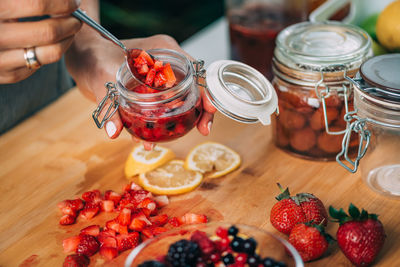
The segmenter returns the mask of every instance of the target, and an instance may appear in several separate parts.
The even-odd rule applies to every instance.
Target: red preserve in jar
[[[116,76],[117,81],[115,84],[110,82],[106,84],[108,92],[93,114],[94,121],[99,128],[103,127],[106,122],[114,113],[118,111],[124,126],[130,134],[142,140],[150,142],[164,142],[173,140],[183,136],[196,126],[202,113],[202,103],[198,86],[204,87],[206,95],[214,106],[225,115],[232,119],[245,123],[260,123],[267,125],[271,123],[270,115],[277,110],[278,100],[274,88],[264,76],[254,68],[239,62],[228,60],[214,61],[207,69],[203,69],[204,62],[200,61],[191,62],[184,56],[172,50],[162,49],[147,50],[156,60],[161,61],[166,65],[170,65],[176,79],[175,83],[159,88],[155,88],[148,85],[156,85],[157,73],[152,83],[148,82],[148,77],[137,75],[136,71],[141,71],[139,67],[133,70],[134,76],[125,62],[120,68]],[[103,119],[98,119],[101,114]],[[132,66],[132,62],[127,62]]]
[[[133,76],[128,68],[127,64],[123,64],[118,71],[116,85],[108,83],[109,91],[108,96],[114,100],[114,107],[118,107],[118,111],[124,126],[130,134],[142,140],[150,142],[163,142],[170,141],[183,136],[195,127],[202,113],[202,105],[199,90],[194,80],[192,63],[184,56],[175,51],[163,49],[155,49],[148,51],[154,58],[165,65],[170,65],[173,72],[176,78],[176,82],[169,88],[160,87],[160,90],[146,84],[146,74],[142,80],[140,76]],[[151,85],[156,85],[156,77]]]
[[[346,79],[355,75],[362,63],[372,55],[370,39],[366,33],[357,27],[336,22],[315,23],[305,22],[290,26],[282,31],[277,38],[276,48],[274,52],[273,65],[275,77],[273,83],[278,96],[280,115],[273,120],[273,136],[276,146],[292,154],[303,158],[317,160],[334,160],[337,154],[341,151],[343,135],[347,124],[344,120],[344,115],[349,111],[353,111],[353,105],[351,85]],[[358,150],[358,140],[355,134],[350,143],[349,154]]]

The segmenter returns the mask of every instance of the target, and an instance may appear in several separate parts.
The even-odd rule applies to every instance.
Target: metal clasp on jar
[[[118,98],[118,92],[116,88],[115,89],[115,84],[111,82],[109,82],[104,85],[107,89],[107,93],[95,110],[92,114],[92,117],[96,124],[99,129],[101,129],[104,125],[107,120],[113,116],[118,109],[119,105]],[[102,111],[106,105],[109,99],[110,102],[108,108],[105,114],[102,119],[99,120],[99,117]]]
[[[378,121],[370,118],[362,118],[356,115],[357,113],[357,109],[355,106],[355,110],[350,112],[346,112],[344,119],[347,123],[342,143],[342,149],[340,153],[336,157],[336,161],[343,167],[350,172],[355,173],[358,169],[359,162],[363,158],[367,151],[368,147],[370,143],[371,133],[367,128],[367,122],[378,125],[384,127],[389,127],[400,128],[400,125],[395,125]],[[349,158],[348,154],[351,135],[354,132],[359,135],[359,145],[357,155],[354,161]],[[383,90],[375,87],[367,87],[363,88],[363,87],[359,82],[363,79],[359,78],[353,79],[349,77],[345,77],[352,85],[357,87],[362,91],[367,93],[370,92],[379,92]],[[340,160],[343,155],[345,161]],[[393,93],[395,96],[400,97],[400,95]],[[348,166],[344,163],[347,162],[351,167]],[[387,94],[389,92],[383,91]]]
[[[322,104],[323,112],[324,117],[325,129],[328,134],[335,135],[341,135],[345,133],[347,129],[340,131],[331,131],[329,128],[328,117],[327,115],[326,98],[330,98],[332,89],[324,82],[324,74],[328,69],[321,69],[320,72],[321,78],[315,85],[315,91],[316,95]],[[348,103],[348,96],[350,95],[351,87],[350,83],[342,82],[342,89],[335,89],[338,95],[344,97],[345,112],[347,114],[349,112]],[[344,80],[348,80],[347,71],[347,67],[341,64],[331,65],[330,64],[329,69],[338,69],[339,71],[343,71],[343,76]],[[325,89],[319,91],[319,87],[324,87]],[[346,129],[350,125],[347,121]]]

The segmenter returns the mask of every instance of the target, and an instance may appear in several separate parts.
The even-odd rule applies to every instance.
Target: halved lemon
[[[133,176],[150,171],[162,165],[175,158],[175,155],[172,150],[161,146],[157,146],[152,149],[154,150],[148,151],[144,149],[143,145],[136,145],[133,149],[125,163],[125,174],[128,179],[131,179]]]
[[[156,194],[169,195],[173,195],[185,193],[191,191],[197,187],[201,183],[203,176],[200,172],[184,169],[184,160],[172,160],[164,165],[153,170],[139,175],[138,180],[139,184],[146,190]]]
[[[213,142],[206,142],[196,146],[191,150],[186,158],[185,163],[185,167],[190,170],[198,171],[202,173],[208,173],[207,177],[212,178],[216,178],[226,174],[234,170],[240,166],[241,160],[240,155],[236,152],[226,146],[219,143]]]

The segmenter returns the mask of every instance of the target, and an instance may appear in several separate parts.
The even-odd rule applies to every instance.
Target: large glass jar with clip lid
[[[260,122],[265,125],[271,122],[270,116],[277,111],[278,105],[277,96],[272,85],[262,74],[252,67],[236,61],[224,60],[214,62],[204,70],[204,64],[201,60],[192,62],[182,54],[172,50],[164,49],[155,49],[146,51],[155,58],[170,65],[175,74],[177,81],[172,87],[162,90],[150,87],[131,73],[127,64],[123,63],[116,75],[116,82],[108,82],[106,85],[108,92],[93,114],[97,127],[102,128],[106,122],[114,113],[118,111],[126,130],[132,135],[142,140],[150,142],[167,142],[183,136],[195,127],[202,112],[202,106],[199,87],[203,87],[211,103],[221,112],[232,119],[245,123],[255,123]]]
[[[346,123],[343,118],[347,111],[352,109],[352,92],[349,83],[344,77],[354,76],[363,62],[372,55],[370,37],[358,27],[337,22],[330,22],[318,23],[304,22],[290,26],[282,31],[278,36],[273,60],[274,76],[273,84],[278,94],[280,115],[274,119],[273,131],[274,141],[277,146],[287,152],[303,158],[315,160],[334,160],[336,155],[341,149],[342,136],[346,127]],[[358,142],[355,138],[350,145],[350,151],[355,152],[358,146]]]
[[[388,196],[400,197],[400,77],[399,73],[400,67],[400,54],[388,54],[369,59],[361,67],[359,72],[354,79],[349,79],[354,86],[354,111],[347,113],[346,120],[350,122],[343,140],[343,147],[341,152],[337,156],[337,161],[348,170],[355,173],[360,165],[362,178],[371,189]],[[348,154],[349,148],[349,140],[351,135],[359,135],[360,143],[358,153],[353,158]]]

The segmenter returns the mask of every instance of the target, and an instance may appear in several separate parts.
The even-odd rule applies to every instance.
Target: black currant
[[[238,228],[233,225],[228,229],[228,235],[235,236],[237,235],[239,231]]]

